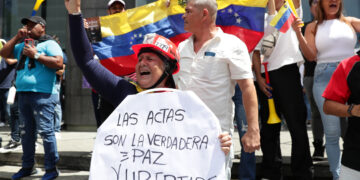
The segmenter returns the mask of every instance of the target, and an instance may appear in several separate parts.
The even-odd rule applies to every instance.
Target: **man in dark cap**
[[[16,80],[15,84],[17,89],[18,104],[19,110],[19,117],[24,123],[24,134],[22,134],[23,160],[21,169],[11,177],[14,179],[18,179],[37,173],[34,167],[35,143],[38,132],[43,140],[45,156],[44,159],[46,172],[42,179],[44,180],[56,178],[59,174],[56,165],[59,159],[54,131],[54,109],[57,96],[55,86],[56,74],[56,70],[61,69],[63,65],[63,54],[60,47],[50,36],[45,34],[46,21],[42,18],[38,16],[33,16],[29,18],[24,18],[20,21],[24,26],[18,30],[18,32],[1,50],[0,55],[6,58],[15,58],[18,60]]]

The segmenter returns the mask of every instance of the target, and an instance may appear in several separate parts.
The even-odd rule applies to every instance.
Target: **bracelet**
[[[351,112],[354,106],[354,104],[350,104],[349,109],[348,107],[347,112],[350,116],[351,118],[353,115]]]
[[[71,15],[80,15],[81,13],[81,11],[77,12],[71,13]]]

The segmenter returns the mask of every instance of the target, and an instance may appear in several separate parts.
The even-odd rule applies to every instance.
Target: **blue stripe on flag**
[[[256,7],[252,7],[233,5],[231,5],[227,7],[218,11],[217,17],[216,24],[222,26],[231,26],[233,25],[260,32],[264,31],[264,18],[265,8]]]
[[[283,28],[282,27],[289,18],[291,14],[292,13],[290,8],[288,8],[284,13],[282,17],[280,18],[275,27],[275,28],[279,30],[279,29]]]

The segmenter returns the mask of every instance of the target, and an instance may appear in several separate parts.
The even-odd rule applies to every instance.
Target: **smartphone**
[[[34,47],[34,40],[32,39],[26,39],[24,40],[25,44],[26,45],[30,45],[28,46]]]

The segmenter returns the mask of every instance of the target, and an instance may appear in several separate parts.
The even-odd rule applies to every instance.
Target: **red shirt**
[[[347,80],[349,75],[355,64],[355,63],[360,61],[360,56],[356,55],[348,59],[343,60],[339,65],[333,74],[331,79],[322,96],[326,99],[332,100],[344,104],[347,102],[350,96],[351,92],[349,88],[349,85]],[[360,83],[360,82],[352,82],[355,83]]]
[[[328,85],[323,94],[324,98],[338,102],[343,104],[347,103],[360,104],[360,56],[357,55],[342,61],[337,68],[333,74],[331,79]],[[345,135],[344,142],[344,148],[341,163],[345,166],[360,172],[360,154],[359,156],[360,148],[360,117],[348,117],[348,128]]]

